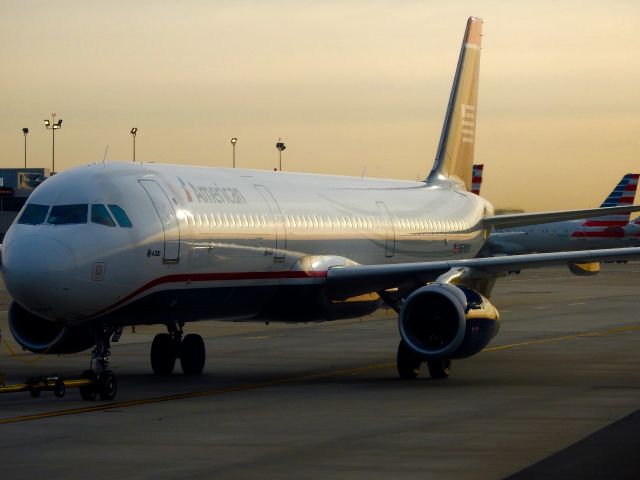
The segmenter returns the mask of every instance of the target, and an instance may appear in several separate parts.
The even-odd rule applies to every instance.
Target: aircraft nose
[[[66,299],[71,291],[75,265],[73,252],[57,239],[42,235],[27,235],[13,240],[8,244],[3,245],[2,270],[6,287],[13,298],[21,304],[28,307],[34,311],[55,311],[56,300]]]

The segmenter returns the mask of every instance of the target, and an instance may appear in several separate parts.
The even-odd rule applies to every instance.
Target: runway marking
[[[245,340],[252,340],[265,339],[273,337],[270,335],[263,335],[265,336],[260,336],[246,337]]]
[[[226,387],[143,399],[94,405],[90,406],[0,419],[0,425],[45,419],[78,414],[100,412],[108,412],[124,408],[200,397],[213,396],[258,389],[310,380],[349,375],[357,375],[365,372],[390,368],[395,368],[395,362],[390,362],[334,371],[284,378],[263,382]],[[618,327],[601,331],[582,333],[516,343],[486,348],[481,353],[487,353],[520,348],[526,346],[565,341],[583,338],[604,336],[627,332],[640,331],[640,325],[633,325],[629,326]]]
[[[533,306],[532,309],[548,309],[552,307],[549,306]]]
[[[640,325],[635,325],[633,326],[620,327],[609,329],[604,331],[596,332],[581,333],[556,337],[528,341],[506,345],[491,347],[485,349],[481,352],[491,352],[511,349],[515,349],[520,347],[540,344],[564,341],[590,337],[606,336],[631,331],[640,331]]]
[[[585,302],[577,302],[575,303],[571,303],[567,305],[569,306],[575,306],[584,305],[587,303]]]

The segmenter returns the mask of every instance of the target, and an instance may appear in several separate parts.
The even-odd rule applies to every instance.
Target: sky
[[[24,164],[24,127],[28,127],[27,165],[51,167],[51,134],[42,123],[55,112],[64,125],[56,134],[56,171],[100,160],[132,160],[131,127],[137,127],[136,160],[141,161],[231,167],[232,159],[231,137],[237,137],[236,165],[243,168],[273,169],[279,163],[275,144],[280,137],[287,147],[283,154],[283,170],[415,180],[424,178],[433,164],[466,20],[471,15],[484,18],[475,163],[485,163],[483,195],[496,206],[533,210],[597,207],[625,172],[640,172],[640,48],[638,37],[640,3],[636,0],[441,1],[437,0],[289,0],[75,1],[0,0],[0,167],[18,167]]]

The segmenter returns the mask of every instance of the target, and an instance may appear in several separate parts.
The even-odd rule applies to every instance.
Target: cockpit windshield
[[[117,226],[107,211],[106,207],[102,204],[93,204],[91,207],[91,222],[104,225],[111,227]]]
[[[118,205],[108,204],[109,209],[115,218],[119,226],[125,228],[132,228],[132,224],[125,211]]]
[[[82,224],[87,222],[88,210],[88,204],[73,204],[71,205],[61,205],[53,206],[46,223],[57,225],[74,224]]]
[[[36,225],[44,223],[46,217],[49,210],[49,205],[33,204],[28,204],[17,222],[20,224]]]
[[[86,224],[89,217],[89,205],[83,204],[56,205],[52,207],[45,205],[32,203],[27,205],[18,220],[18,224],[35,225],[39,225],[45,223],[53,225]],[[109,204],[108,207],[102,204],[92,204],[90,210],[90,219],[91,223],[99,224],[111,227],[116,227],[116,222],[118,227],[127,228],[132,228],[132,223],[124,210],[119,205]]]

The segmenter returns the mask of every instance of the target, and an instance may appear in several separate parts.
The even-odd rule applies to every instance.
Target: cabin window
[[[132,224],[129,218],[124,210],[120,206],[109,204],[108,207],[119,226],[125,228],[132,228]]]
[[[47,223],[56,225],[73,224],[82,224],[87,222],[88,210],[88,204],[72,204],[70,205],[61,205],[53,206],[49,215]]]
[[[33,204],[28,204],[20,217],[18,221],[19,224],[24,224],[35,225],[42,224],[45,220],[46,217],[49,210],[49,205]]]
[[[108,212],[106,208],[103,204],[92,204],[91,207],[91,222],[115,228],[116,224],[111,217]]]

